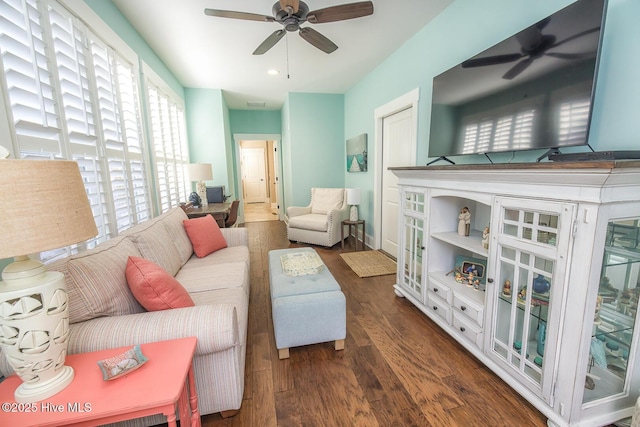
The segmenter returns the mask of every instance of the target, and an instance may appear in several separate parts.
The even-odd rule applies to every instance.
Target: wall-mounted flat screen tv
[[[579,0],[503,41],[435,77],[433,83],[430,136],[428,155],[432,157],[538,149],[550,149],[587,144],[598,58],[607,0]]]

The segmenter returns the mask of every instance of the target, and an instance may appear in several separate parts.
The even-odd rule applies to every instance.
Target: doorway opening
[[[238,145],[239,169],[241,188],[241,199],[243,210],[244,222],[275,221],[280,220],[279,183],[278,139],[242,139],[237,141]]]

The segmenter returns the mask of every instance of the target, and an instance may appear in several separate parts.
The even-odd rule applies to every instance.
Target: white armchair
[[[312,188],[310,205],[303,207],[291,206],[287,208],[287,232],[289,240],[331,247],[341,240],[341,231],[342,221],[349,218],[346,192],[345,188]]]

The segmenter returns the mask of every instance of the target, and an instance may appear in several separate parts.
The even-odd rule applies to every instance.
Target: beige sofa
[[[244,228],[221,229],[229,247],[217,251],[203,258],[196,258],[182,221],[188,218],[181,208],[175,208],[156,218],[137,225],[119,236],[103,243],[93,249],[50,264],[47,269],[59,271],[65,275],[69,296],[70,321],[69,354],[85,352],[190,336],[198,337],[194,361],[195,376],[200,414],[221,413],[227,415],[240,408],[243,396],[249,295],[249,255],[247,234]],[[129,255],[145,258],[159,265],[174,276],[187,290],[195,303],[194,307],[148,312],[138,303],[130,291],[125,278],[125,269]],[[166,422],[163,416],[153,416],[126,423],[130,425],[153,425]],[[6,375],[12,372],[4,356],[0,356],[0,372]]]

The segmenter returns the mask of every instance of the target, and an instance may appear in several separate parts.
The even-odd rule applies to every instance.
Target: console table
[[[74,369],[75,378],[68,387],[50,398],[39,402],[19,404],[14,401],[14,391],[22,382],[15,374],[0,382],[0,426],[80,426],[99,425],[157,414],[164,414],[170,427],[176,427],[176,403],[179,407],[181,426],[201,426],[192,364],[197,338],[191,337],[140,345],[142,352],[149,359],[143,366],[119,378],[105,382],[97,362],[128,351],[132,346],[67,356],[66,364]]]
[[[221,228],[225,228],[225,222],[230,212],[231,203],[210,203],[206,206],[202,207],[190,207],[184,210],[189,218],[195,218],[204,216],[209,214],[213,216],[216,221]]]

